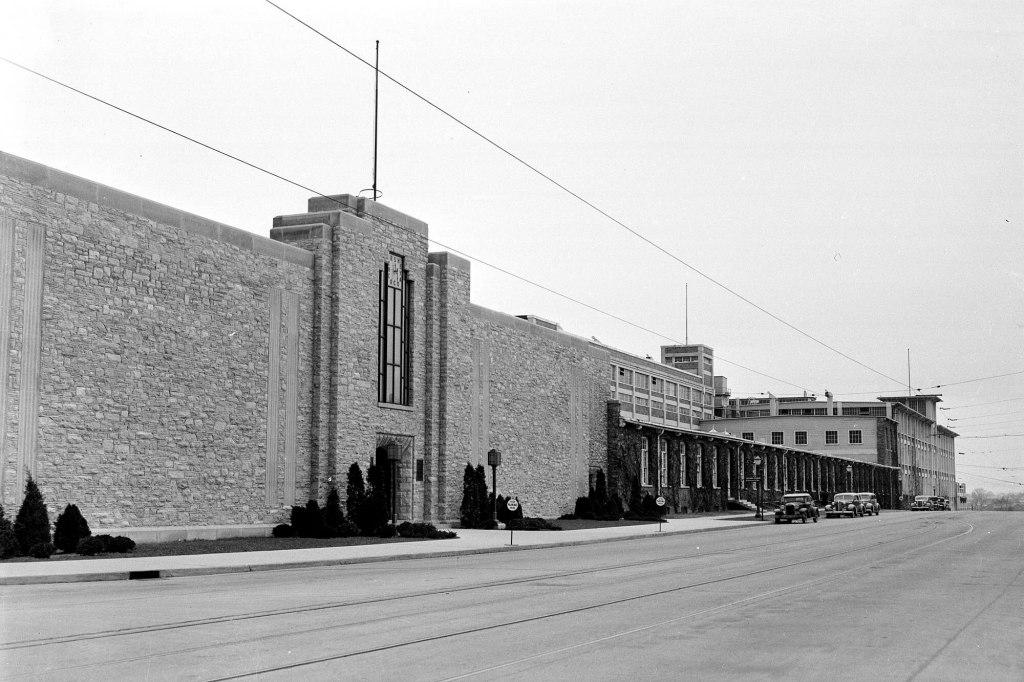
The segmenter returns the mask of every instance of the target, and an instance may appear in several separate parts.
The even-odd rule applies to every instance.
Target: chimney
[[[833,395],[830,391],[826,390],[825,394],[826,398],[826,414],[830,416],[833,414]]]

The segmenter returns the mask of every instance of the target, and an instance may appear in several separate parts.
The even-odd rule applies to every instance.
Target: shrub
[[[13,527],[11,522],[5,515],[2,505],[0,505],[0,559],[6,559],[21,555],[21,547],[13,531]]]
[[[40,559],[47,559],[55,552],[55,547],[52,542],[40,542],[29,548],[27,555]]]
[[[591,519],[595,518],[595,514],[593,510],[591,498],[589,497],[579,497],[576,501],[573,514],[576,518],[587,519]]]
[[[300,537],[323,538],[328,537],[327,530],[325,525],[323,513],[316,500],[309,500],[306,505],[305,512],[306,536],[299,532]]]
[[[292,537],[295,535],[293,527],[288,524],[279,524],[273,528],[272,533],[273,537],[280,538]]]
[[[346,514],[350,519],[354,516],[359,506],[363,501],[365,496],[365,485],[362,471],[357,463],[353,462],[348,470],[346,488]]]
[[[102,541],[99,536],[92,536],[81,539],[76,548],[78,554],[86,556],[92,556],[101,553],[105,551],[105,542]]]
[[[577,518],[576,514],[571,513],[567,513],[558,517],[558,520],[576,520]]]
[[[397,530],[394,525],[389,523],[385,523],[378,528],[377,533],[377,537],[382,538],[391,538],[397,536]]]
[[[30,474],[26,483],[24,499],[14,522],[13,529],[23,553],[28,553],[30,549],[40,544],[47,544],[51,542],[50,523],[44,500],[36,484]]]
[[[602,520],[617,520],[622,518],[623,503],[620,497],[617,493],[614,493],[607,498],[605,507],[602,514]]]
[[[463,481],[463,494],[460,509],[460,525],[464,528],[476,528],[480,519],[480,511],[482,504],[478,497],[479,487],[478,489],[475,471],[471,463],[467,462],[464,472]]]
[[[300,537],[308,537],[307,533],[308,525],[306,519],[306,506],[292,506],[290,516],[290,524],[293,530],[293,535]]]
[[[397,532],[400,537],[407,538],[418,538],[437,539],[456,538],[457,534],[451,531],[437,529],[433,524],[427,523],[417,523],[403,522],[397,526]]]
[[[111,543],[114,539],[111,535],[107,534],[101,534],[103,535],[93,536],[100,542],[101,552],[105,552],[109,551],[109,547]]]
[[[131,538],[124,536],[117,536],[112,538],[107,547],[107,552],[120,553],[126,553],[131,551],[136,547],[136,543]]]
[[[65,553],[72,553],[81,539],[91,535],[91,531],[87,522],[76,505],[68,504],[62,513],[58,515],[55,525],[53,540],[55,547]]]
[[[345,517],[340,505],[340,497],[336,489],[332,487],[328,495],[323,512],[323,521],[328,537],[337,537],[341,536],[341,527],[345,521]]]
[[[360,534],[367,536],[379,535],[382,526],[387,525],[389,520],[389,510],[383,470],[372,463],[367,472],[367,487],[361,503],[354,511],[351,518],[359,530]]]
[[[512,530],[562,530],[559,526],[550,523],[544,519],[539,517],[527,517],[523,518],[514,518],[508,523],[508,528]]]
[[[496,513],[497,521],[506,525],[510,517],[510,513],[507,508],[507,499],[503,496],[499,494],[496,501]]]
[[[485,528],[489,526],[493,527],[492,521],[494,514],[494,502],[488,489],[486,470],[482,464],[478,464],[474,472],[474,483],[476,487],[476,498],[479,500],[480,506],[478,517],[478,527]]]

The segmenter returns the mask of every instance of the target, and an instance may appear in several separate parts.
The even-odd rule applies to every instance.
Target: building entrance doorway
[[[395,443],[384,447],[378,447],[375,452],[375,464],[379,472],[380,483],[384,496],[389,520],[395,522],[397,518],[397,510],[399,486],[399,467],[401,455],[401,447]]]

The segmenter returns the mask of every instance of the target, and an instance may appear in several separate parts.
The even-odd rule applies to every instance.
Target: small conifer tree
[[[362,470],[357,462],[353,462],[350,467],[347,474],[346,493],[346,512],[350,519],[355,516],[356,511],[362,503],[365,497],[366,491]]]
[[[23,554],[28,554],[29,550],[38,544],[51,544],[50,524],[48,514],[43,497],[36,484],[30,474],[26,483],[24,499],[16,517],[13,528]]]
[[[6,559],[21,555],[20,545],[14,533],[12,523],[6,516],[1,504],[0,507],[0,559]]]
[[[326,530],[329,537],[336,537],[340,535],[345,521],[345,517],[340,505],[340,497],[336,488],[332,487],[328,495],[323,512],[323,519]]]
[[[479,490],[477,483],[475,471],[471,463],[467,462],[464,472],[463,485],[463,495],[462,502],[460,506],[460,523],[463,528],[475,528],[478,526],[481,503],[478,496]]]
[[[58,515],[55,525],[53,541],[56,548],[66,553],[72,553],[82,538],[90,536],[92,531],[76,504],[69,504],[62,513]]]

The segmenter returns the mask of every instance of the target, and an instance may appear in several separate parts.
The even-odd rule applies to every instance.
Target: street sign
[[[508,510],[514,512],[519,508],[519,503],[517,499],[512,498],[507,501],[506,507],[507,505]]]
[[[665,506],[665,502],[666,502],[665,498],[661,496],[658,496],[655,501],[657,506],[661,507]]]

